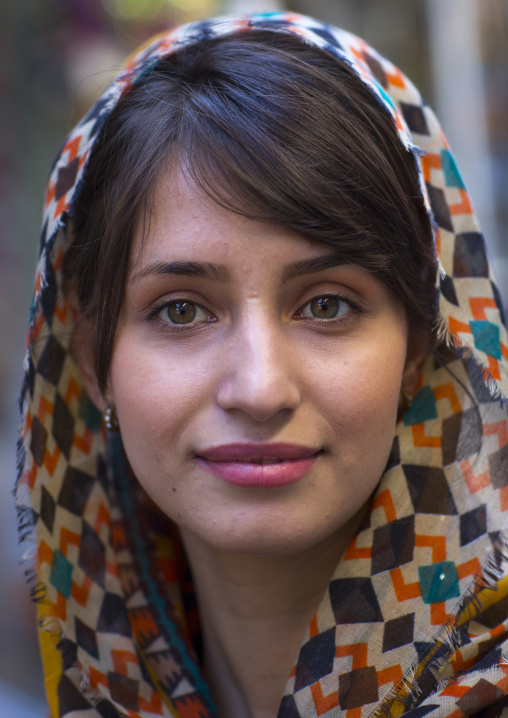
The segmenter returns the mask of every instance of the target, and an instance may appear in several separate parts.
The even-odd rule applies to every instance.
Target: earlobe
[[[408,360],[405,367],[402,379],[401,388],[401,393],[406,395],[408,397],[414,397],[417,391],[418,380],[420,375],[422,362],[421,357],[416,357]]]
[[[77,293],[73,291],[70,294],[68,300],[73,324],[72,339],[72,353],[78,366],[84,387],[91,400],[99,410],[103,413],[108,405],[108,399],[102,393],[99,388],[95,374],[94,363],[94,328],[92,322],[84,316],[81,310]]]
[[[423,365],[428,352],[424,347],[423,343],[419,342],[409,345],[406,361],[402,378],[398,404],[398,421],[410,409],[412,405],[419,388],[420,377]]]
[[[419,380],[424,362],[429,352],[428,344],[420,338],[416,338],[411,341],[408,351],[401,384],[401,394],[414,397],[417,393]]]

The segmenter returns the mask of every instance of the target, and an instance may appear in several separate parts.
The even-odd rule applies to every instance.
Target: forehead
[[[337,291],[341,285],[362,296],[366,302],[384,302],[398,315],[404,312],[402,302],[380,277],[347,261],[333,248],[307,239],[285,227],[251,219],[220,206],[205,194],[184,172],[168,170],[160,179],[152,196],[144,226],[138,225],[133,239],[134,245],[127,287],[136,295],[138,291],[157,292],[172,291],[190,283],[191,287],[223,287],[235,297],[263,298],[272,300],[285,292],[300,291],[318,285],[325,289],[323,282],[328,284],[328,291]]]
[[[142,220],[138,221],[134,231],[129,275],[140,272],[145,264],[157,261],[202,261],[228,263],[240,263],[247,260],[258,263],[267,269],[266,254],[268,250],[272,261],[292,262],[311,257],[337,254],[331,248],[305,238],[293,231],[282,226],[251,219],[221,206],[202,191],[183,169],[171,167],[162,173],[156,184]]]

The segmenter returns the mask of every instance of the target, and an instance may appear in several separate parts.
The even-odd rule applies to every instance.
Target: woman
[[[140,51],[66,142],[49,180],[23,399],[24,426],[18,492],[24,525],[35,536],[41,645],[52,716],[319,716],[387,714],[496,715],[508,710],[506,661],[507,595],[504,511],[508,505],[508,422],[500,400],[508,388],[508,344],[498,292],[490,276],[482,238],[452,156],[434,117],[405,76],[358,38],[303,16],[276,14],[202,22],[162,36]]]

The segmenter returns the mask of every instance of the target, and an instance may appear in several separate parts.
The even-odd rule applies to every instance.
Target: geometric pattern
[[[415,535],[414,524],[414,516],[411,516],[396,520],[375,529],[373,536],[371,573],[373,575],[383,571],[390,570],[407,563],[413,560]]]
[[[344,710],[359,708],[363,705],[372,703],[378,701],[378,683],[376,670],[374,666],[355,669],[339,676],[339,687],[338,694],[340,707]]]
[[[460,538],[461,546],[476,540],[485,534],[487,530],[487,508],[485,504],[483,504],[465,513],[460,516]]]
[[[395,649],[413,642],[414,628],[414,613],[410,613],[390,620],[385,623],[383,635],[383,652]]]
[[[279,718],[395,716],[496,716],[508,713],[508,537],[508,417],[498,398],[508,395],[508,341],[499,294],[489,269],[483,237],[449,146],[434,115],[409,80],[397,68],[360,39],[348,33],[294,13],[259,14],[246,18],[202,22],[159,36],[135,55],[65,142],[48,180],[21,401],[22,419],[17,500],[23,536],[29,527],[38,552],[32,569],[36,576],[41,644],[47,679],[48,702],[52,716],[213,718],[216,712],[198,662],[199,629],[192,583],[177,534],[138,486],[127,464],[119,436],[107,435],[102,418],[84,391],[70,351],[71,317],[62,292],[63,226],[74,204],[97,132],[120,97],[145,69],[180,43],[197,41],[201,35],[240,31],[247,26],[293,33],[349,62],[392,118],[402,144],[414,154],[423,197],[435,223],[435,246],[440,268],[436,281],[439,301],[437,336],[449,345],[447,358],[429,356],[422,373],[418,396],[397,426],[392,456],[372,498],[370,513],[338,563],[318,611],[310,623],[280,704]]]
[[[457,514],[456,506],[443,469],[433,467],[414,465],[402,465],[415,512],[429,514]]]
[[[440,562],[418,567],[419,581],[422,600],[426,603],[432,604],[460,597],[460,593],[459,578],[456,566],[453,561],[443,561]]]
[[[343,578],[332,580],[329,588],[330,600],[335,619],[336,625],[378,622],[382,622],[383,618],[371,579],[367,577],[359,578]]]
[[[299,662],[296,669],[295,678],[295,690],[299,690],[315,682],[320,678],[332,672],[335,655],[335,629],[330,629],[313,637],[302,649]]]

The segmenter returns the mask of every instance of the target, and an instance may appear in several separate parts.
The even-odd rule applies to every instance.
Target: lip
[[[295,444],[281,443],[266,444],[237,443],[207,448],[198,452],[194,458],[202,468],[229,483],[241,486],[252,487],[281,487],[296,482],[305,476],[311,469],[321,453],[320,449]]]

